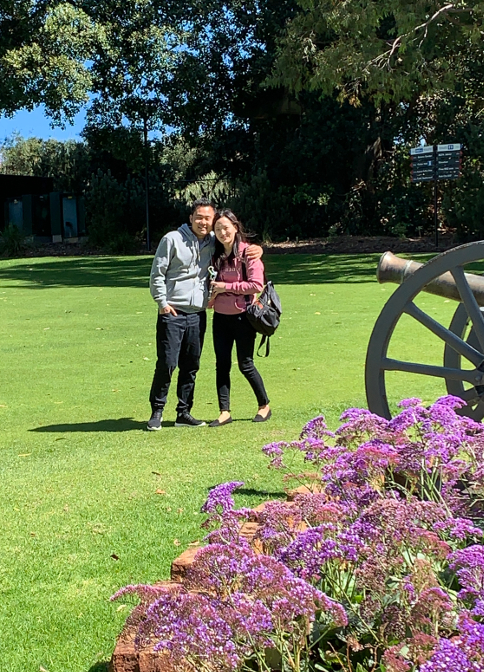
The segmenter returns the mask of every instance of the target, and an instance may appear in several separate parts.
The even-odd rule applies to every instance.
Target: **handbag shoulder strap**
[[[270,337],[263,335],[259,344],[257,351],[257,356],[262,357],[268,357],[270,353]],[[263,354],[259,354],[262,347],[264,347],[263,346],[265,342],[266,346],[265,355]]]
[[[246,249],[248,248],[245,248],[242,253],[241,259],[242,271],[242,276],[244,281],[247,282],[248,278],[247,276],[246,261],[247,263],[246,254]],[[251,305],[252,301],[252,296],[250,295],[244,295],[244,297],[246,304],[246,308]]]
[[[241,256],[242,262],[242,269],[243,277],[244,281],[247,281],[247,272],[246,267],[247,261],[246,252],[248,248],[246,247],[243,251]],[[266,286],[268,282],[265,271],[265,265],[263,268],[263,277],[264,287]]]

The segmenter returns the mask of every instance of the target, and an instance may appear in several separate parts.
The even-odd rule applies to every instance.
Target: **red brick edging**
[[[180,668],[174,669],[166,654],[153,651],[151,647],[140,649],[135,648],[134,641],[135,631],[126,625],[117,641],[112,657],[109,663],[109,672],[182,672]],[[181,554],[171,564],[170,581],[163,581],[156,584],[166,586],[167,590],[183,582],[188,568],[190,567],[200,546],[191,546]],[[252,541],[257,530],[258,522],[246,522],[241,526],[240,533],[248,542]],[[291,504],[297,494],[303,494],[308,492],[308,487],[301,486],[287,493],[287,504]],[[266,502],[253,509],[255,518],[265,508]]]

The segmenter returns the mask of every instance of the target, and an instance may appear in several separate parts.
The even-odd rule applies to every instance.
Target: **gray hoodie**
[[[168,304],[181,311],[188,313],[200,312],[206,308],[208,297],[208,270],[214,251],[214,237],[212,232],[201,241],[195,236],[188,224],[184,224],[176,231],[169,232],[161,239],[153,261],[150,279],[150,292],[160,308],[165,308]]]

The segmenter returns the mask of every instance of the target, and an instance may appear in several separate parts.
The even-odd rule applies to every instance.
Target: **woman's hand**
[[[226,284],[223,282],[218,282],[214,281],[212,282],[211,283],[211,301],[219,294],[224,293],[226,289]]]

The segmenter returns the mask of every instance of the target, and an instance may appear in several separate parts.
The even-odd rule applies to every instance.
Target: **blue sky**
[[[17,112],[12,118],[8,118],[0,116],[0,144],[8,137],[12,136],[15,133],[19,133],[23,138],[37,137],[45,140],[51,138],[58,140],[66,140],[70,139],[81,140],[80,134],[84,128],[87,107],[80,111],[76,116],[72,125],[66,124],[65,128],[59,127],[51,127],[49,118],[45,115],[44,106],[39,106],[31,112],[24,110]],[[160,131],[154,131],[149,133],[149,138],[153,139],[161,137]],[[174,130],[170,127],[166,126],[164,132],[169,134]]]
[[[44,139],[52,138],[60,140],[73,139],[80,140],[80,133],[83,129],[85,116],[85,110],[76,115],[73,125],[66,125],[65,129],[58,127],[51,128],[49,119],[45,115],[43,106],[39,106],[31,112],[23,110],[18,112],[11,118],[0,117],[0,144],[6,138],[17,132],[22,136],[26,138],[31,137],[38,137]]]

